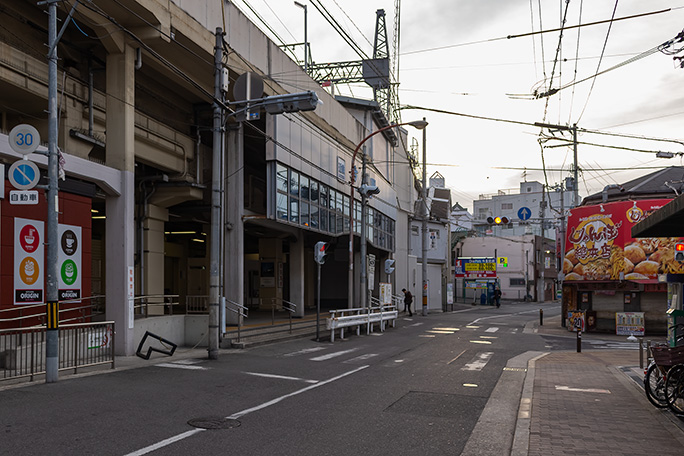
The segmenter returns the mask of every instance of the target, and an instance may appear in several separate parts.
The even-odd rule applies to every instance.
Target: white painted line
[[[484,331],[488,333],[493,333],[498,331],[500,329],[497,327],[491,327],[487,329]]]
[[[481,327],[476,325],[471,324],[466,326],[467,329],[477,329]]]
[[[415,327],[423,325],[425,323],[419,322],[417,323],[415,323],[411,325],[408,326],[412,327]]]
[[[178,369],[195,370],[208,370],[208,368],[200,366],[182,364],[170,363],[159,363],[154,366],[161,367],[174,368]]]
[[[335,352],[319,356],[319,357],[310,358],[311,361],[323,361],[331,359],[357,350],[359,348],[355,348],[346,350],[343,351]]]
[[[435,330],[427,330],[428,333],[437,334],[454,334],[454,331]]]
[[[483,352],[478,354],[477,354],[475,358],[469,363],[464,366],[461,370],[468,371],[481,371],[486,365],[491,358],[494,352]]]
[[[344,361],[344,363],[349,364],[355,363],[360,361],[364,361],[376,356],[380,355],[379,354],[369,353],[367,354],[361,355],[356,357],[349,360]]]
[[[174,364],[181,364],[188,365],[197,364],[204,361],[203,359],[183,359],[185,360],[181,360],[173,361]]]
[[[243,372],[244,374],[261,377],[279,379],[288,380],[301,381],[306,383],[310,383],[314,384],[319,382],[316,380],[309,380],[295,377],[287,376],[272,374],[259,373],[251,372]]]
[[[480,340],[472,340],[469,342],[477,344],[491,344],[491,342],[490,341]]]
[[[556,384],[555,389],[560,391],[581,392],[592,393],[607,394],[611,394],[610,390],[603,389],[583,388],[576,388],[565,386],[561,386],[557,385]]]
[[[277,398],[254,407],[242,411],[226,417],[228,419],[238,419],[250,413],[263,409],[280,402],[287,398],[292,397],[313,389],[335,381],[360,371],[371,366],[365,365],[332,378],[304,388]]]
[[[283,396],[277,398],[255,407],[238,412],[225,419],[237,419],[252,412],[260,410],[280,402],[287,398],[292,397],[340,379],[369,367],[368,365],[365,365],[327,380],[319,382]],[[203,431],[205,429],[194,429],[180,434],[126,455],[127,456],[141,456],[179,441]]]
[[[419,336],[419,337],[428,338],[433,338],[437,336],[433,335],[422,334],[420,335]]]
[[[482,339],[498,339],[498,337],[496,336],[492,336],[480,335],[482,336],[478,336]]]
[[[451,331],[453,332],[461,330],[459,329],[461,328],[445,327],[434,327],[433,330],[444,331]]]
[[[327,347],[322,347],[318,346],[320,347],[315,347],[303,349],[295,352],[288,353],[283,356],[288,357],[296,356],[304,354],[308,354],[322,350],[323,350]]]
[[[194,429],[178,435],[149,446],[128,454],[125,456],[141,456],[157,450],[196,434],[200,432],[205,431],[205,429]]]
[[[476,388],[479,386],[476,384],[468,383],[464,383],[463,386],[466,387],[472,387]]]

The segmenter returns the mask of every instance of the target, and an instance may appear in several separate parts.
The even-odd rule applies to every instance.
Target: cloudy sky
[[[556,0],[406,0],[401,3],[399,96],[401,104],[495,119],[562,125],[577,124],[579,128],[614,134],[684,141],[684,73],[672,56],[657,51],[657,46],[676,37],[684,28],[684,0],[614,0],[568,1]],[[423,110],[402,110],[403,122],[426,117],[430,124],[427,131],[428,176],[437,171],[444,175],[456,201],[471,209],[473,199],[505,189],[517,189],[524,178],[555,185],[571,174],[573,155],[571,147],[541,148],[538,141],[542,130],[538,127]],[[671,159],[656,158],[655,151],[684,152],[684,145],[676,143],[581,132],[578,149],[580,196],[600,191],[607,185],[625,182],[655,169],[634,169],[684,164],[680,154]],[[394,40],[394,0],[319,0],[360,47],[371,56],[377,8],[385,10],[390,43]],[[234,0],[235,4],[250,17],[249,4],[287,44],[304,41],[304,11],[288,0]],[[308,5],[308,34],[313,60],[318,63],[358,60],[358,56],[332,28],[310,0],[298,0]],[[670,11],[623,20],[564,30],[561,41],[559,31],[512,38],[505,37],[560,28],[564,16],[566,27],[666,10]],[[363,97],[373,97],[362,84],[336,87],[342,94]],[[561,90],[548,98],[536,98],[530,94],[548,91],[550,85]],[[684,41],[668,48],[672,51],[684,46]],[[590,76],[618,66],[594,79]],[[551,139],[546,146],[563,144]],[[296,50],[303,58],[303,47]],[[545,165],[547,173],[539,171]]]

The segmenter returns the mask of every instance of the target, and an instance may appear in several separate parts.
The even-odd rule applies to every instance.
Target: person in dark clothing
[[[500,299],[502,294],[501,290],[497,288],[494,292],[494,297],[496,304],[497,308],[501,307],[500,306]]]
[[[402,311],[406,312],[408,308],[409,317],[410,316],[412,316],[411,306],[413,299],[411,292],[406,290],[407,289],[401,289],[404,294],[404,310]]]

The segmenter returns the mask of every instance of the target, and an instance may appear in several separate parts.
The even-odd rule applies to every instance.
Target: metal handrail
[[[248,318],[249,309],[245,306],[234,301],[224,298],[227,304],[232,304],[237,308],[232,308],[226,305],[225,308],[230,311],[238,314],[238,344],[241,339],[241,334],[242,318]]]
[[[37,318],[45,318],[46,313],[45,311],[31,314],[29,315],[22,315],[23,312],[28,309],[45,309],[45,304],[43,303],[5,309],[1,309],[0,313],[5,312],[18,312],[21,316],[9,318],[0,318],[0,322],[9,322]],[[88,309],[94,309],[95,304],[88,305],[63,309],[59,309],[58,313],[81,311]],[[94,295],[96,296],[84,297],[79,299],[75,299],[59,301],[60,304],[67,303],[76,303],[83,300],[91,300],[104,297],[104,295]],[[82,319],[95,315],[101,314],[98,312],[91,312],[91,315],[82,315],[74,318],[63,320],[60,319],[60,322],[64,322]]]

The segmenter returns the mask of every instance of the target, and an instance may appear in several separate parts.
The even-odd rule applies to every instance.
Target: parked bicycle
[[[664,343],[652,345],[650,349],[652,361],[645,371],[644,387],[648,400],[658,408],[671,408],[676,414],[684,413],[684,346],[679,344],[684,340],[684,336],[679,336],[676,341],[674,348]],[[672,330],[680,327],[684,329],[684,322],[668,328]]]

